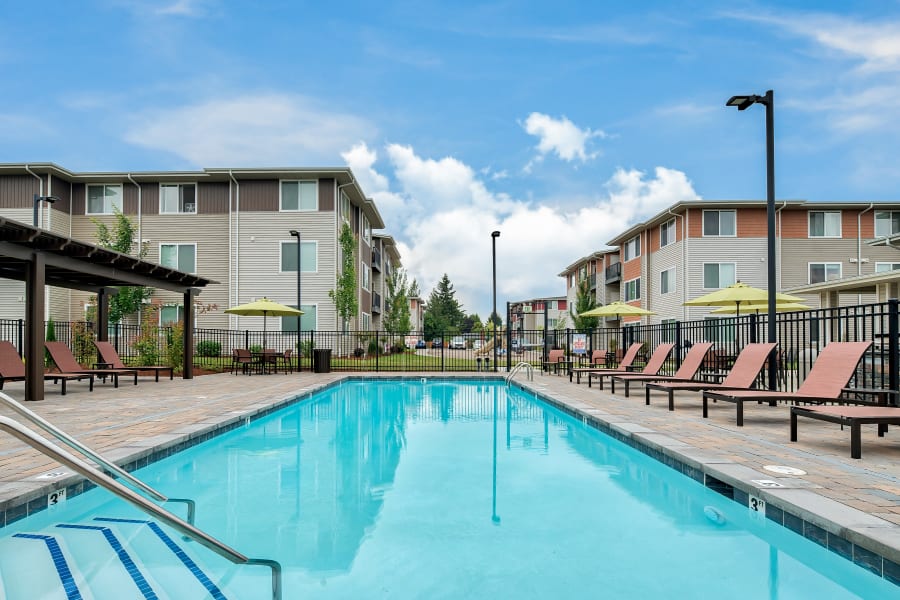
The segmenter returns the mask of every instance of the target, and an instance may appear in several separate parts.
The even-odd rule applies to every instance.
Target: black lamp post
[[[767,241],[768,279],[768,303],[767,342],[776,343],[776,267],[775,244],[775,197],[774,174],[774,98],[773,91],[769,89],[764,96],[755,95],[733,96],[726,102],[726,106],[735,106],[740,112],[755,104],[763,104],[766,108],[766,144],[767,166]],[[777,367],[774,360],[769,360],[768,377],[769,388],[775,390]]]
[[[56,201],[60,199],[55,196],[45,196],[37,194],[34,194],[33,223],[34,227],[39,227],[39,206],[41,201],[45,201],[50,204],[54,203]]]
[[[301,234],[299,230],[289,230],[291,236],[296,237],[297,241],[297,309],[302,311],[301,300]],[[302,315],[297,315],[297,330],[298,372],[302,370],[301,326]]]
[[[498,318],[496,304],[496,240],[500,235],[500,231],[494,231],[491,233],[492,241],[492,258],[493,266],[492,270],[493,290],[493,309],[491,319],[493,326],[492,332],[493,342],[493,370],[497,372],[497,322]]]

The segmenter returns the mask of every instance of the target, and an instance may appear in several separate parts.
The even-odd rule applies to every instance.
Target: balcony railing
[[[377,249],[373,249],[372,254],[372,268],[380,272],[382,271],[381,264],[381,253]]]
[[[619,281],[621,280],[622,262],[612,264],[605,269],[605,280],[607,284]]]
[[[376,292],[372,296],[372,313],[381,313],[381,295]]]

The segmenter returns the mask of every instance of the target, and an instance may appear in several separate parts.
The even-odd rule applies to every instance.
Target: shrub
[[[263,349],[262,345],[257,344],[254,344],[250,345],[249,349],[251,353],[261,353]]]
[[[89,365],[94,362],[94,358],[96,355],[96,349],[93,344],[94,334],[86,322],[74,322],[71,327],[71,340],[73,353],[80,364],[85,365]]]
[[[310,357],[315,346],[315,342],[311,340],[299,342],[298,347],[302,356],[305,358],[309,358]]]
[[[52,318],[50,318],[47,323],[45,340],[49,342],[57,341],[55,330],[55,326],[54,322]],[[48,366],[52,364],[52,360],[48,351],[45,348],[45,366]]]
[[[381,348],[379,344],[375,339],[371,339],[368,343],[367,350],[368,354],[373,356],[381,353]]]
[[[197,355],[203,357],[219,357],[221,352],[221,344],[214,341],[206,340],[198,343],[196,351]]]
[[[169,327],[166,333],[167,365],[173,367],[176,371],[180,371],[183,366],[184,354],[184,341],[183,337],[184,331],[184,325],[182,321],[181,320]]]
[[[363,349],[359,347],[358,347],[354,350],[353,354],[355,358],[361,358],[365,353]]]

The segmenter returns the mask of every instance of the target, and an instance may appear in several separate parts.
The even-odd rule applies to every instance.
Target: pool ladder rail
[[[249,558],[186,521],[150,501],[95,467],[42,437],[20,423],[8,417],[0,416],[0,428],[43,454],[72,469],[79,474],[145,513],[155,517],[165,524],[233,563],[269,567],[272,572],[272,600],[282,600],[282,568],[279,562],[271,559]],[[139,480],[28,409],[1,391],[0,402],[24,416],[55,437],[146,492],[160,501],[175,501],[188,503],[188,518],[193,519],[193,501],[184,499],[170,499]]]
[[[505,379],[508,387],[516,374],[520,371],[524,369],[526,372],[529,381],[533,381],[534,377],[532,376],[534,375],[533,366],[529,362],[523,361],[516,364],[510,372]]]

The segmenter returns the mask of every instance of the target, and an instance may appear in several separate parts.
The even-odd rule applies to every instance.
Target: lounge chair
[[[674,411],[674,391],[734,390],[749,390],[756,380],[767,358],[775,347],[776,343],[756,343],[745,346],[735,360],[734,364],[722,383],[704,382],[662,382],[646,383],[645,388],[645,404],[650,405],[650,390],[657,390],[666,391],[668,395],[668,406],[670,411]]]
[[[146,372],[149,371],[155,375],[155,379],[158,383],[160,372],[168,372],[170,376],[170,380],[174,379],[174,368],[169,366],[143,366],[128,367],[123,363],[115,348],[110,342],[100,341],[93,341],[96,347],[103,363],[114,369],[123,370],[137,369],[140,373],[142,371]]]
[[[577,379],[576,383],[580,384],[580,377],[582,373],[603,372],[609,372],[614,371],[618,373],[623,373],[630,372],[631,366],[643,345],[640,341],[631,345],[621,361],[618,367],[614,368],[588,367],[577,368],[571,369],[569,373],[571,383],[572,379],[572,375],[575,374]],[[588,382],[590,387],[590,378]]]
[[[666,343],[658,345],[648,360],[644,368],[640,373],[644,375],[657,375],[674,347],[673,343]],[[600,389],[603,390],[603,380],[607,377],[614,377],[623,373],[619,371],[611,370],[607,372],[596,372],[588,374],[588,382],[590,388],[590,382],[592,378],[597,378],[600,384]]]
[[[50,354],[53,361],[60,370],[65,373],[90,374],[101,378],[112,377],[114,382],[114,387],[118,388],[119,378],[120,375],[133,375],[134,379],[134,385],[137,385],[138,377],[138,369],[85,369],[79,364],[70,350],[63,342],[45,342],[45,347]]]
[[[851,459],[861,459],[861,424],[878,424],[878,437],[883,437],[887,431],[888,425],[900,425],[900,408],[883,406],[792,406],[790,422],[790,441],[797,442],[797,417],[802,416],[849,426],[851,430]]]
[[[0,390],[6,381],[26,381],[26,367],[14,346],[8,341],[0,341]],[[67,390],[66,385],[68,381],[79,381],[87,379],[89,383],[89,390],[93,392],[93,382],[94,378],[93,374],[73,373],[55,373],[51,374],[44,374],[44,379],[53,381],[53,383],[61,382],[61,394],[66,396]]]
[[[680,368],[672,376],[660,375],[648,375],[641,373],[632,373],[617,375],[611,378],[611,393],[615,393],[615,385],[617,381],[625,384],[624,395],[629,398],[629,387],[631,382],[672,381],[689,382],[693,381],[704,362],[708,353],[712,347],[713,343],[698,343],[693,345],[685,357]]]
[[[719,400],[735,403],[737,407],[737,426],[743,426],[744,403],[748,401],[767,402],[773,407],[779,402],[809,403],[822,404],[828,402],[838,402],[841,394],[855,372],[857,364],[870,346],[872,342],[833,342],[826,345],[816,359],[814,365],[803,382],[795,392],[780,392],[772,390],[703,391],[703,418],[708,417],[708,399]]]

